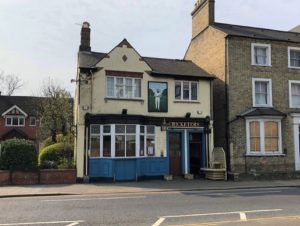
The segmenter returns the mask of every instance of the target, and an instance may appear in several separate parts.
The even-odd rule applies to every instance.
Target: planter
[[[11,181],[13,185],[29,185],[38,184],[39,182],[39,172],[37,171],[13,171],[12,174],[12,181]]]
[[[72,184],[76,183],[77,173],[76,174],[76,169],[43,169],[45,170],[40,170],[40,184]]]
[[[10,183],[10,172],[8,171],[0,170],[0,186],[5,185],[9,185]]]

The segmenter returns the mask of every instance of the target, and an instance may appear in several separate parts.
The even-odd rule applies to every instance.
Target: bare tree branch
[[[3,71],[1,72],[0,73],[0,91],[4,93],[4,95],[6,95],[11,96],[16,90],[20,89],[23,85],[22,81],[21,80],[18,76],[12,74],[8,74],[6,75]]]

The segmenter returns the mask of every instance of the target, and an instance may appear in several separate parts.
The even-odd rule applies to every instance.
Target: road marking
[[[146,196],[124,196],[122,197],[107,197],[99,198],[83,199],[59,199],[45,200],[41,200],[41,202],[58,202],[75,201],[85,201],[102,200],[112,200],[129,199],[139,199],[146,198]]]
[[[239,213],[240,215],[240,220],[243,221],[247,221],[246,213],[245,212],[241,212]]]
[[[42,222],[35,222],[19,223],[12,223],[4,224],[0,224],[0,226],[10,226],[27,225],[33,225],[50,224],[62,224],[66,223],[67,225],[65,226],[71,226],[78,225],[80,223],[85,222],[81,220],[77,220],[75,221],[58,221]]]
[[[211,213],[204,213],[198,214],[182,215],[175,215],[165,216],[161,216],[164,218],[175,218],[186,217],[203,216],[221,215],[238,214],[240,214],[241,211],[236,211],[234,212],[227,212]],[[256,210],[244,211],[241,212],[245,213],[250,213],[267,212],[271,212],[282,211],[282,209],[270,209],[266,210]]]
[[[158,226],[162,224],[164,222],[165,218],[162,217],[158,219],[152,226]]]
[[[206,193],[205,195],[205,193],[202,195],[220,196],[231,195],[236,195],[251,194],[264,194],[268,193],[266,194],[273,193],[280,193],[283,191],[254,191],[252,192],[242,192],[236,193],[232,192],[234,193],[229,192],[221,193]]]

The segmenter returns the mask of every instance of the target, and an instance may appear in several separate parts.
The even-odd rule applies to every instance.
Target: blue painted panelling
[[[90,159],[89,162],[89,176],[92,177],[104,177],[113,178],[114,172],[113,167],[114,169],[114,161],[111,159]]]
[[[89,177],[104,177],[115,178],[115,180],[120,181],[132,180],[136,180],[136,177],[147,176],[163,176],[169,174],[169,162],[167,157],[147,157],[143,158],[116,159],[90,159],[89,164]]]
[[[136,178],[136,159],[115,159],[115,179],[118,181],[135,180]]]

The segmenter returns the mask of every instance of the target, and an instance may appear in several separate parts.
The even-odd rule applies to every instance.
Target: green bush
[[[72,168],[74,167],[73,160],[73,145],[64,142],[60,142],[60,143],[53,144],[43,149],[42,150],[39,155],[39,164],[40,168],[47,169],[67,169]]]
[[[26,170],[33,169],[37,168],[38,164],[38,155],[35,147],[32,141],[23,139],[11,139],[2,142],[1,145],[0,168],[0,169],[9,170],[9,169],[14,170]]]
[[[43,141],[41,145],[40,150],[42,150],[47,147],[53,144],[56,144],[52,141],[52,137],[49,137]],[[67,137],[63,136],[63,134],[58,134],[57,133],[56,138],[57,143],[66,142]]]

